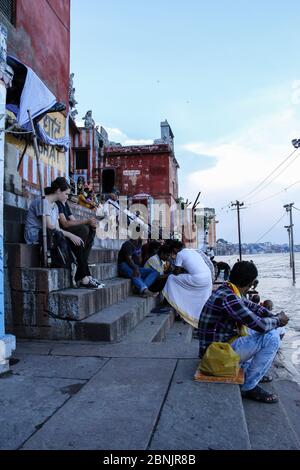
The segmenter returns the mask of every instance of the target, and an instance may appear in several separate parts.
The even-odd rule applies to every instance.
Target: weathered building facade
[[[17,252],[17,244],[24,241],[23,235],[25,218],[31,196],[39,193],[37,167],[32,144],[32,129],[27,111],[29,109],[32,117],[36,119],[35,126],[39,131],[39,145],[42,173],[45,185],[58,175],[68,174],[68,119],[70,44],[70,0],[0,0],[0,19],[1,39],[0,43],[1,97],[1,115],[0,203],[0,373],[8,367],[8,358],[14,342],[13,336],[5,334],[5,330],[11,331],[11,315],[14,310],[11,300],[21,288],[20,284],[11,282],[8,268],[13,269],[8,256],[9,248],[12,253]]]
[[[69,94],[70,35],[70,0],[2,0],[0,7],[0,19],[6,26],[8,30],[8,55],[15,58],[33,71],[59,101],[65,104],[65,110],[45,115],[40,122],[49,137],[53,139],[62,138],[68,134],[68,125],[67,121]],[[26,148],[26,138],[16,134],[7,134],[5,141],[5,190],[20,195],[36,194],[38,189],[38,179],[34,154],[32,145],[29,143]],[[68,174],[68,154],[64,149],[54,146],[39,144],[45,185],[54,177]]]
[[[93,126],[87,127],[77,127],[74,121],[70,119],[70,135],[71,139],[70,158],[70,170],[74,175],[75,181],[79,176],[83,176],[86,183],[92,183],[94,191],[97,193],[101,192],[101,168],[104,154],[104,150],[108,145],[108,136],[103,126],[99,129]]]
[[[105,148],[104,157],[101,168],[102,193],[110,192],[113,187],[117,187],[121,196],[127,196],[131,198],[140,195],[147,195],[155,200],[159,200],[164,202],[170,206],[176,202],[178,198],[178,178],[177,174],[179,166],[174,153],[173,133],[167,121],[161,122],[161,139],[154,141],[153,145],[127,146],[116,145]]]
[[[206,250],[210,248],[216,249],[216,223],[217,225],[215,210],[214,208],[202,208],[204,207],[195,209],[195,219],[197,227],[197,247],[200,249]]]

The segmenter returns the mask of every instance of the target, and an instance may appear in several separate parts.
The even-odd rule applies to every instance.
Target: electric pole
[[[292,268],[292,264],[291,247],[291,229],[289,225],[288,226],[284,226],[285,229],[286,227],[288,234],[289,243],[289,247],[290,263],[290,268]]]
[[[295,266],[294,247],[293,226],[294,228],[293,222],[292,211],[294,204],[295,203],[292,203],[284,205],[285,210],[290,214],[289,237],[290,235],[290,255],[292,271],[293,281],[293,285],[297,284],[296,283]]]
[[[238,223],[238,230],[239,248],[239,260],[242,261],[242,255],[241,238],[240,220],[240,208],[244,206],[244,203],[240,203],[238,200],[234,203],[231,203],[231,207],[237,207],[237,211]]]

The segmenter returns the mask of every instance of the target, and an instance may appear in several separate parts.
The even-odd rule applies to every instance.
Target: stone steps
[[[289,421],[289,423],[292,427],[297,437],[298,442],[300,442],[300,387],[297,383],[290,380],[279,380],[274,383],[274,387],[276,391],[280,396],[281,402]]]
[[[57,450],[125,450],[147,449],[153,428],[163,404],[176,363],[175,359],[140,359],[117,358],[110,359],[98,373],[76,394],[54,413],[51,411],[52,416],[23,444],[22,449]]]
[[[151,310],[155,306],[156,300],[155,298],[149,298],[145,299],[137,296],[129,296],[124,300],[111,306],[107,307],[87,318],[75,324],[75,339],[79,340],[100,341],[105,341],[114,342],[119,341],[139,324]]]
[[[121,342],[125,344],[142,343],[160,342],[165,340],[167,333],[172,326],[174,322],[175,313],[171,308],[168,313],[160,314],[151,312],[147,314],[143,321],[137,325],[135,329],[125,337]]]
[[[169,344],[178,344],[179,342],[183,342],[189,344],[193,340],[193,336],[192,336],[194,328],[190,325],[182,321],[175,321],[172,327],[166,334],[166,336],[165,341]]]
[[[264,404],[243,398],[243,404],[252,450],[300,450],[300,430],[299,419],[300,389],[298,385],[292,382],[276,381],[271,384],[263,384],[261,387],[270,392],[278,393],[280,396],[280,402],[273,404]]]
[[[60,290],[67,289],[72,287],[70,274],[69,270],[64,269],[52,268],[52,269],[32,267],[33,268],[26,268],[13,268],[9,270],[9,277],[12,290],[32,292],[43,292],[47,293]],[[103,281],[117,277],[117,267],[115,263],[99,263],[90,266],[91,275],[97,279]]]
[[[117,261],[118,254],[118,250],[93,248],[90,253],[89,259],[89,263],[116,263]]]
[[[10,288],[10,299],[6,296],[10,320],[7,329],[22,338],[64,340],[75,340],[117,342],[132,331],[156,305],[156,300],[152,298],[146,299],[131,296],[131,281],[127,279],[117,278],[117,258],[118,250],[114,249],[93,248],[90,254],[89,263],[92,276],[104,282],[105,287],[101,289],[73,289],[69,270],[59,269],[48,269],[39,267],[39,250],[37,246],[30,246],[18,243],[8,243],[6,247],[6,256],[8,268],[7,284]],[[150,341],[163,339],[167,330],[172,325],[172,315],[168,320],[156,325],[151,337],[149,326],[145,324],[144,331],[148,330]]]
[[[50,293],[47,300],[46,310],[53,315],[62,319],[73,320],[81,320],[90,316],[106,307],[117,303],[127,298],[131,290],[131,281],[127,279],[116,278],[105,283],[105,287],[101,289],[68,289]]]
[[[40,267],[40,253],[39,246],[35,245],[28,245],[24,243],[5,243],[5,266],[18,268]],[[115,263],[117,260],[118,250],[107,249],[99,248],[93,248],[90,253],[89,262],[92,263]]]
[[[150,450],[243,450],[250,449],[250,442],[240,394],[239,386],[231,384],[217,384],[201,383],[193,381],[193,376],[199,360],[179,360],[166,400],[163,407],[149,447]]]

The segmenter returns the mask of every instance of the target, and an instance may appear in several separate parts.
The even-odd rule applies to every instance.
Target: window
[[[102,192],[105,193],[111,193],[115,185],[115,173],[114,169],[104,169],[102,172]]]
[[[16,0],[0,0],[0,11],[11,24],[15,25],[16,19]]]
[[[75,151],[76,159],[76,169],[81,170],[87,170],[88,168],[88,151],[86,150],[77,150]]]

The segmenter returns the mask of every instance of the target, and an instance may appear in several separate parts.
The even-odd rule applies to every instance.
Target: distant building
[[[174,136],[170,126],[167,121],[161,122],[161,139],[155,140],[152,145],[123,146],[110,143],[109,147],[105,148],[100,177],[102,193],[109,193],[113,187],[117,187],[121,196],[135,197],[139,195],[147,195],[156,200],[160,200],[165,202],[169,205],[176,202],[178,198],[178,179],[177,174],[179,166],[174,153]]]
[[[86,183],[92,183],[95,192],[98,193],[102,191],[101,176],[101,167],[104,156],[105,147],[106,149],[109,144],[107,132],[103,127],[98,128],[94,127],[89,128],[85,127],[78,127],[74,121],[70,118],[70,134],[72,143],[70,150],[70,170],[74,175],[75,181],[79,176],[83,176]]]
[[[195,211],[195,217],[197,228],[197,247],[205,251],[209,248],[215,249],[216,245],[216,223],[215,208],[197,208]]]

